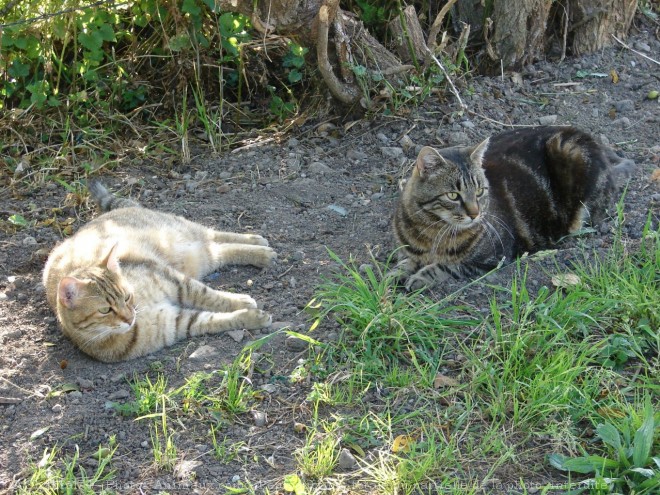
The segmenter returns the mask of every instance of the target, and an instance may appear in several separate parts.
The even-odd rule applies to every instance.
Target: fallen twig
[[[642,57],[660,66],[660,62],[636,50],[632,48],[627,44],[619,39],[613,34],[612,33],[612,37],[625,48]]]

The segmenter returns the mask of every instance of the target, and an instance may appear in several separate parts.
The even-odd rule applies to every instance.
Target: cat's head
[[[420,151],[414,167],[412,176],[407,185],[404,194],[404,200],[408,202],[413,211],[435,217],[458,229],[470,228],[481,221],[488,205],[488,183],[482,165],[484,154],[488,146],[488,138],[474,148],[448,148],[439,150],[426,146]]]
[[[75,272],[70,276],[63,277],[59,282],[57,297],[58,313],[65,329],[76,331],[84,342],[93,342],[115,334],[124,334],[134,326],[136,319],[133,292],[121,273],[115,245],[106,257],[97,266],[89,267]]]

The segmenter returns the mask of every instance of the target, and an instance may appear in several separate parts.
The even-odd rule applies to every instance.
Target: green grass
[[[390,494],[395,495],[504,493],[504,485],[523,493],[603,495],[613,493],[654,495],[660,487],[660,362],[658,358],[660,234],[647,227],[641,242],[627,245],[619,235],[607,253],[586,253],[582,262],[555,271],[576,274],[573,285],[529,288],[530,264],[518,264],[508,287],[494,287],[486,311],[455,303],[464,294],[454,294],[439,301],[398,289],[385,266],[376,261],[360,267],[330,254],[337,266],[336,274],[322,283],[307,308],[312,320],[310,335],[287,332],[309,342],[309,354],[292,365],[286,376],[277,375],[268,356],[253,353],[267,338],[248,345],[235,360],[215,370],[190,374],[175,388],[155,363],[148,375],[131,379],[132,399],[116,407],[117,413],[145,421],[151,437],[152,466],[168,473],[186,454],[180,443],[187,434],[211,446],[208,459],[250,472],[250,464],[278,461],[248,442],[237,441],[225,429],[232,424],[253,424],[249,412],[260,408],[264,395],[252,385],[251,374],[265,366],[273,376],[298,385],[307,393],[291,395],[283,409],[294,411],[291,427],[292,441],[276,454],[288,457],[295,467],[267,485],[270,491],[299,494]],[[78,454],[66,457],[56,448],[48,449],[22,484],[22,493],[67,493],[51,490],[53,483],[75,484],[79,493],[98,493],[98,481],[113,474],[110,463],[116,444],[104,448],[97,470],[81,469]],[[259,493],[260,479],[243,479],[226,493]],[[341,329],[338,340],[326,344],[313,339],[319,326]],[[356,459],[348,471],[339,469],[343,449]]]
[[[97,451],[84,456],[84,458],[91,457],[96,461],[96,467],[92,469],[83,467],[80,462],[82,457],[76,444],[74,453],[70,456],[62,455],[61,449],[56,446],[45,449],[41,458],[37,463],[30,463],[29,473],[25,480],[16,491],[17,495],[43,495],[76,494],[87,495],[111,493],[100,488],[104,482],[114,479],[116,473],[112,468],[112,459],[117,449],[115,438],[111,437],[107,447],[99,446]]]
[[[333,319],[343,331],[340,341],[324,349],[326,375],[320,372],[307,399],[313,412],[305,449],[326,432],[328,417],[336,418],[332,453],[347,447],[359,461],[352,475],[364,493],[477,493],[480,486],[502,482],[503,475],[524,494],[534,486],[543,493],[584,493],[600,495],[615,489],[628,493],[655,493],[660,460],[658,361],[658,335],[660,303],[660,240],[657,232],[647,228],[641,245],[626,246],[619,235],[608,254],[589,253],[572,268],[578,282],[565,288],[541,287],[531,293],[527,282],[529,265],[520,264],[509,287],[494,287],[487,314],[454,303],[451,296],[440,301],[402,292],[386,274],[388,268],[375,262],[361,269],[330,254],[339,267],[336,275],[322,284],[307,309],[315,317],[311,331]],[[309,456],[298,456],[298,475],[310,494],[318,487],[332,485],[339,494],[347,476],[328,465],[322,472],[310,470]]]

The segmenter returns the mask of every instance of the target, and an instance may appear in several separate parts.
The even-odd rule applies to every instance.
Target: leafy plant
[[[605,455],[585,454],[579,457],[569,457],[559,454],[549,455],[550,464],[560,470],[583,474],[594,474],[594,478],[584,481],[587,486],[573,493],[581,493],[589,489],[591,494],[600,493],[604,483],[606,489],[605,493],[610,493],[614,490],[619,493],[654,494],[660,492],[660,457],[652,456],[652,452],[656,452],[660,440],[659,429],[655,417],[658,413],[654,410],[650,396],[646,396],[642,419],[642,423],[635,431],[634,426],[635,421],[631,416],[627,416],[618,423],[607,422],[596,425],[596,436],[604,445]],[[596,488],[588,486],[593,484]]]

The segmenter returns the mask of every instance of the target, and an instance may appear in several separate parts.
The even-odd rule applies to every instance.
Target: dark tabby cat
[[[114,197],[97,181],[89,185],[91,195],[105,213],[82,228],[74,235],[54,248],[46,264],[43,278],[49,303],[56,313],[64,333],[84,352],[101,361],[112,362],[134,358],[160,349],[186,337],[243,328],[255,329],[270,326],[271,316],[257,308],[255,301],[249,296],[214,290],[199,281],[203,276],[227,264],[248,264],[265,268],[277,257],[264,238],[258,235],[227,233],[213,230],[174,215],[143,208],[133,201]]]
[[[602,220],[618,189],[619,178],[628,176],[634,165],[633,161],[621,159],[611,150],[597,143],[588,134],[571,127],[539,127],[508,131],[493,137],[472,148],[453,147],[439,150],[424,146],[417,158],[412,176],[404,188],[394,219],[395,236],[400,246],[401,260],[396,269],[398,276],[406,279],[405,285],[408,290],[431,287],[450,277],[475,276],[495,267],[504,258],[509,262],[518,255],[548,247],[562,236],[579,230],[585,221],[595,224]]]

